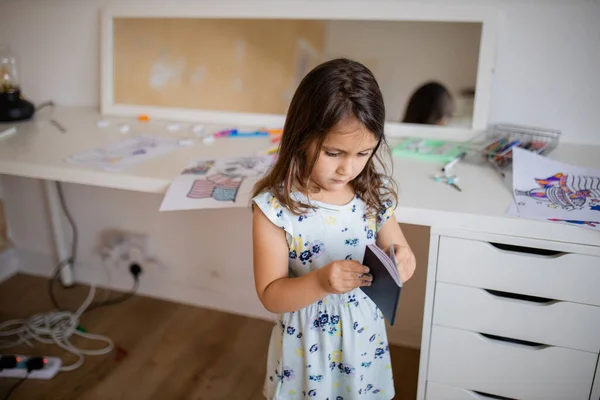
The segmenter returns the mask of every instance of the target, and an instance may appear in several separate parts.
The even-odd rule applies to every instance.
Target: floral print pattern
[[[304,240],[301,234],[293,238],[291,247],[290,245],[289,258],[292,260],[297,259],[304,265],[310,264],[315,260],[322,256],[325,252],[325,245],[322,241],[318,240],[312,242],[304,241]]]
[[[367,399],[390,399],[394,397],[394,389],[389,350],[383,316],[372,301],[358,288],[348,293],[329,296],[300,310],[279,315],[271,335],[264,390],[267,399],[294,399],[345,400],[362,398]],[[322,267],[335,260],[363,260],[366,245],[375,242],[378,231],[394,212],[393,202],[383,201],[381,211],[373,218],[367,218],[365,203],[357,196],[343,207],[311,201],[319,208],[299,216],[292,214],[269,193],[264,193],[252,199],[273,223],[285,231],[289,249],[289,261],[290,276],[301,276]],[[302,195],[295,193],[297,202],[305,200]]]

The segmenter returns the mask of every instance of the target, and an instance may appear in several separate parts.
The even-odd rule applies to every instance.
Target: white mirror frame
[[[421,136],[465,139],[487,127],[491,86],[495,55],[497,20],[498,14],[493,8],[485,7],[439,5],[428,5],[412,3],[369,1],[358,2],[333,0],[313,1],[222,1],[214,0],[187,4],[177,4],[115,5],[104,8],[102,12],[101,35],[101,114],[109,116],[132,117],[145,114],[154,119],[234,126],[282,127],[286,115],[248,113],[194,109],[161,107],[120,104],[114,102],[113,83],[113,18],[251,18],[345,20],[401,21],[477,22],[482,24],[472,128],[439,127],[386,121],[386,135],[391,137],[406,136]]]

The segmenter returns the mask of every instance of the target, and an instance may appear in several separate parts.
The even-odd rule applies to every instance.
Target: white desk
[[[99,113],[87,108],[57,108],[52,116],[69,130],[64,134],[57,130],[42,114],[34,121],[17,124],[18,133],[0,140],[0,173],[4,174],[151,193],[164,193],[173,177],[177,176],[193,158],[244,156],[269,146],[268,140],[263,138],[231,139],[220,139],[207,146],[197,139],[195,145],[175,151],[118,173],[82,167],[63,161],[66,157],[143,132],[168,135],[164,122],[156,121],[145,123],[129,120],[132,130],[127,134],[121,134],[114,123],[106,128],[98,128],[95,123],[102,118]],[[456,167],[463,192],[459,192],[446,185],[435,182],[430,177],[439,170],[439,165],[402,159],[394,159],[394,176],[400,188],[397,218],[400,222],[437,227],[444,227],[593,245],[598,245],[600,238],[592,232],[576,227],[508,217],[503,214],[511,201],[510,189],[491,168],[461,164]],[[600,168],[599,146],[561,145],[549,156],[554,159],[594,168]],[[179,132],[171,133],[175,137],[189,139],[194,137],[190,130],[182,128]],[[476,196],[475,191],[485,192],[485,197]],[[246,198],[241,198],[241,207],[247,204]]]
[[[471,399],[477,396],[474,391],[515,398],[589,398],[600,346],[600,295],[593,294],[600,280],[600,233],[578,227],[504,216],[505,211],[511,200],[510,188],[488,167],[460,164],[456,167],[462,192],[430,179],[440,166],[416,161],[394,159],[394,177],[400,186],[399,206],[396,212],[398,222],[431,226],[430,249],[419,380],[419,399]],[[168,134],[164,122],[152,121],[145,124],[129,120],[133,130],[126,135],[121,134],[114,123],[105,129],[95,125],[102,118],[95,110],[76,108],[57,108],[52,116],[69,131],[61,134],[41,113],[35,121],[17,124],[19,133],[0,140],[0,173],[19,176],[152,193],[164,193],[170,182],[193,158],[236,156],[247,155],[270,145],[266,138],[236,139],[220,139],[209,146],[198,140],[194,144],[117,173],[95,170],[64,162],[65,157],[142,132]],[[549,157],[562,161],[600,169],[600,146],[578,146],[561,144]],[[515,294],[548,298],[555,301],[542,304],[531,302],[531,298],[511,299],[491,295],[482,289],[492,289]],[[527,348],[526,344],[509,344],[479,335],[475,332],[540,343],[547,347]],[[530,249],[551,249],[562,254],[548,256],[532,255]],[[194,138],[188,127],[171,135],[184,139]],[[522,248],[507,250],[494,247],[489,243],[502,243]],[[597,377],[593,400],[600,398],[600,385]],[[240,207],[247,207],[248,198],[240,195]],[[61,232],[60,221],[53,221],[56,233]],[[528,321],[533,321],[545,328],[536,330]],[[458,309],[447,304],[463,304]],[[467,308],[477,303],[480,308]],[[488,321],[490,315],[498,316]]]

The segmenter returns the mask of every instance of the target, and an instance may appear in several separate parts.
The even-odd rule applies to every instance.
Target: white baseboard
[[[17,251],[13,248],[0,252],[0,282],[4,282],[14,275],[19,271],[19,260]]]
[[[256,295],[240,293],[219,291],[195,287],[155,276],[142,275],[138,290],[138,294],[151,297],[246,316],[266,320],[274,320],[275,316],[265,310]],[[76,265],[74,269],[75,282],[93,285],[100,287],[108,286],[111,290],[124,291],[130,290],[133,283],[132,279],[128,272],[119,273],[111,272],[107,286],[107,275],[102,266],[88,266]],[[56,262],[49,255],[30,252],[18,249],[19,272],[42,277],[50,277],[56,266]]]
[[[255,294],[236,293],[234,288],[231,292],[225,292],[215,289],[195,287],[170,280],[166,277],[147,275],[142,275],[138,291],[140,295],[196,306],[264,320],[275,320],[275,315],[266,311]],[[130,289],[133,282],[128,272],[116,273],[112,270],[107,284],[106,270],[100,265],[76,265],[74,271],[75,281],[79,283],[93,284],[99,287],[108,286],[111,290],[126,291]],[[56,267],[56,263],[51,256],[22,250],[17,250],[12,257],[18,260],[18,272],[37,276],[50,277]],[[388,327],[388,340],[389,344],[412,348],[420,349],[420,332],[416,333]]]

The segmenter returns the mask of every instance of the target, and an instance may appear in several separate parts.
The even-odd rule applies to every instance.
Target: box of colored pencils
[[[502,124],[493,126],[485,133],[480,149],[483,155],[497,170],[502,171],[508,168],[512,165],[512,148],[519,147],[543,155],[548,154],[555,149],[558,144],[561,131],[515,125]]]

